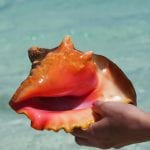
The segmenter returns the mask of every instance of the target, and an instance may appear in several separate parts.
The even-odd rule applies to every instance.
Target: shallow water
[[[62,39],[67,34],[71,35],[77,48],[84,50],[94,50],[94,52],[107,56],[120,66],[132,81],[136,89],[138,98],[138,107],[150,112],[150,92],[148,92],[150,85],[150,65],[149,61],[150,53],[150,0],[123,0],[125,1],[117,0],[67,0],[69,1],[61,0],[0,0],[0,149],[3,150],[33,150],[31,149],[40,150],[59,150],[71,150],[93,150],[96,148],[81,147],[75,144],[72,136],[63,132],[56,133],[47,131],[41,132],[33,130],[29,126],[29,121],[22,115],[18,115],[9,108],[8,103],[11,96],[21,81],[25,78],[30,67],[30,63],[27,54],[27,49],[34,45],[50,48],[55,47]],[[122,148],[124,150],[150,150],[150,142],[146,143],[133,145]]]

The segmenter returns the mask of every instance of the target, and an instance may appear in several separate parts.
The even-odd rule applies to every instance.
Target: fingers
[[[92,136],[95,137],[95,135],[99,134],[98,135],[99,139],[102,140],[105,138],[106,134],[110,133],[111,132],[110,123],[108,119],[106,118],[101,119],[100,121],[96,122],[90,127],[89,127],[88,131],[89,130],[93,133]]]
[[[113,146],[113,145],[106,142],[103,142],[99,141],[97,145],[97,142],[95,142],[91,139],[85,139],[83,138],[75,137],[75,142],[79,145],[83,146],[87,146],[99,148],[106,149],[113,148]],[[120,148],[122,147],[114,147],[115,148],[117,149]]]
[[[75,136],[75,142],[80,145],[89,146],[94,146],[92,142],[91,143],[89,136],[90,138],[88,131],[84,130],[84,131],[80,129],[75,129],[71,134]]]
[[[129,104],[125,104],[118,102],[104,102],[98,101],[93,104],[93,111],[100,115],[101,116],[102,116],[100,120],[91,125],[87,130],[75,129],[71,134],[75,136],[75,140],[77,144],[81,145],[97,147],[105,149],[114,147],[115,148],[119,148],[128,144],[129,144],[128,140],[127,143],[122,143],[124,142],[120,135],[123,130],[122,136],[123,135],[125,135],[126,138],[126,135],[124,130],[121,129],[122,125],[126,124],[126,118],[125,121],[121,118],[125,118],[129,111],[130,112],[128,116],[129,116],[135,112],[135,107]]]
[[[87,139],[90,135],[89,131],[87,130],[82,130],[78,128],[76,128],[76,130],[75,128],[71,134],[75,136],[80,138],[84,138]]]
[[[76,128],[72,131],[74,132],[71,132],[72,135],[78,137],[86,139],[91,138],[95,136],[96,133],[97,135],[97,132],[102,133],[100,134],[101,136],[104,131],[105,133],[105,129],[106,131],[109,125],[109,122],[107,118],[104,118],[100,120],[101,121],[96,122],[92,125],[86,130],[83,130],[79,128]]]
[[[80,145],[89,146],[95,146],[87,139],[82,138],[78,137],[75,137],[75,142]]]
[[[75,137],[75,142],[80,145],[85,145],[87,143],[87,139],[82,138],[78,137]]]
[[[104,118],[100,120],[101,121],[96,122],[92,125],[86,130],[76,129],[71,133],[74,137],[75,135],[75,140],[77,144],[82,145],[95,147],[104,148],[109,148],[113,146],[113,144],[111,140],[111,135],[107,136],[108,134],[112,134],[111,133],[109,126],[109,122],[107,118]]]
[[[126,145],[121,145],[123,146],[114,146],[115,149],[119,149],[123,147],[124,146]]]

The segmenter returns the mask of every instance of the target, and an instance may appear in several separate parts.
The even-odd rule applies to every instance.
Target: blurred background
[[[138,107],[146,111],[150,111],[150,59],[150,0],[66,0],[0,0],[0,150],[49,150],[95,150],[95,148],[81,147],[76,145],[72,136],[61,131],[58,133],[46,131],[37,131],[29,127],[30,121],[23,115],[18,115],[7,105],[10,98],[20,83],[28,74],[30,67],[30,63],[27,54],[27,49],[32,46],[36,46],[48,48],[52,48],[58,45],[65,35],[71,35],[75,44],[76,48],[85,51],[92,50],[96,53],[104,55],[114,61],[125,72],[136,88],[138,100]],[[147,143],[133,145],[122,148],[122,150],[150,150],[150,142],[145,142]]]

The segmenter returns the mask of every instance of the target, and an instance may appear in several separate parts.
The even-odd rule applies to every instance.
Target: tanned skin
[[[75,129],[72,133],[75,137],[75,140],[77,144],[82,145],[89,146],[106,149],[111,148],[118,148],[131,144],[139,143],[143,142],[150,141],[150,113],[143,112],[143,111],[139,109],[135,106],[130,104],[125,104],[117,102],[102,102],[98,101],[93,104],[93,111],[102,117],[102,119],[96,122],[92,125],[86,130]]]

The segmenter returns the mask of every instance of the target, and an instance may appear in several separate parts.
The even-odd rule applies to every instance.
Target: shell
[[[21,84],[12,97],[10,102],[10,106],[18,113],[22,113],[26,115],[31,121],[31,126],[39,131],[44,129],[57,131],[63,129],[67,132],[71,132],[75,128],[87,129],[91,124],[100,119],[92,110],[92,103],[97,100],[104,101],[118,101],[126,103],[130,103],[136,105],[136,94],[133,85],[119,67],[107,58],[103,56],[95,54],[91,51],[87,52],[83,52],[75,49],[72,41],[70,37],[66,36],[62,42],[58,47],[52,49],[48,49],[33,47],[28,50],[29,57],[31,61],[32,65],[30,72],[28,76]]]

